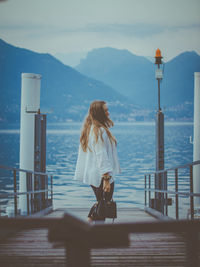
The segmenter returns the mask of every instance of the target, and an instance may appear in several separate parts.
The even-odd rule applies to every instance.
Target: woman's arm
[[[107,147],[110,143],[108,142],[110,142],[106,132],[105,133],[105,129],[102,135],[103,140],[99,137],[98,141],[95,145],[95,152],[97,160],[97,164],[101,174],[103,181],[103,190],[106,192],[110,192],[110,181],[111,175],[113,171],[110,157],[108,154],[108,147]]]
[[[108,154],[108,147],[109,143],[107,142],[110,142],[108,138],[107,134],[104,129],[104,131],[102,137],[103,137],[103,141],[99,136],[97,143],[95,140],[94,143],[94,150],[96,157],[97,162],[97,166],[101,175],[102,176],[108,173],[110,174],[113,172],[113,168],[111,162],[111,155]]]
[[[111,188],[110,184],[110,180],[112,176],[111,177],[109,173],[106,173],[102,175],[103,181],[103,190],[106,192],[110,192],[110,188]]]

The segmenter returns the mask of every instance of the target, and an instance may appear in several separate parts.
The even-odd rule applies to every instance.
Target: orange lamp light
[[[163,57],[161,55],[161,50],[158,48],[156,51],[155,60],[155,64],[162,64],[161,58],[162,60]]]

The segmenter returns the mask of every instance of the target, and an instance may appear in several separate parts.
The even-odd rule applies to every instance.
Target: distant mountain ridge
[[[21,82],[21,73],[38,73],[42,75],[41,90],[41,110],[53,110],[53,114],[50,115],[51,119],[57,121],[74,120],[78,120],[82,119],[87,110],[90,102],[95,99],[103,99],[110,102],[116,103],[120,103],[120,101],[127,102],[126,98],[112,88],[102,82],[96,80],[85,76],[74,69],[61,63],[61,62],[49,54],[42,54],[30,51],[26,49],[15,47],[1,40],[0,41],[0,73],[1,77],[0,82],[1,99],[0,112],[0,120],[9,122],[18,121],[20,116],[19,112],[20,108]]]
[[[134,78],[139,75],[139,76],[144,75],[143,80],[148,80],[154,78],[153,73],[152,63],[147,59],[145,57],[137,56],[133,54],[127,50],[121,50],[107,47],[105,48],[95,49],[88,53],[87,57],[81,61],[81,63],[75,68],[80,72],[90,77],[94,77],[99,80],[103,81],[110,85],[110,84],[119,91],[123,92],[125,95],[130,96],[135,86],[137,86],[138,80]],[[142,84],[141,79],[138,84]],[[144,74],[144,67],[146,70]]]
[[[144,57],[137,56],[126,50],[121,50],[107,47],[103,48],[95,49],[88,53],[87,57],[80,62],[76,69],[85,75],[103,81],[109,85],[130,98],[136,104],[148,107],[155,107],[157,103],[157,82],[155,78],[155,74],[156,66],[151,61]],[[200,71],[200,56],[195,52],[184,52],[163,65],[164,69],[164,78],[161,85],[161,103],[163,106],[178,105],[187,101],[193,102],[194,72]]]
[[[15,122],[19,123],[20,117],[21,73],[37,73],[42,75],[41,90],[41,111],[51,111],[48,115],[48,121],[53,122],[78,121],[82,121],[89,107],[89,103],[95,99],[102,99],[108,102],[111,116],[114,121],[131,121],[152,120],[155,116],[155,108],[157,105],[157,86],[155,78],[155,67],[153,63],[144,57],[136,56],[126,50],[119,50],[111,48],[97,49],[89,53],[87,58],[80,63],[84,66],[87,61],[90,72],[85,75],[75,69],[64,64],[49,54],[44,54],[38,53],[25,49],[16,47],[9,44],[0,39],[0,123],[10,123]],[[178,68],[187,64],[182,81],[182,89],[187,82],[184,78],[188,79],[188,96],[185,98],[185,93],[177,98],[181,104],[171,103],[168,108],[165,108],[165,118],[172,120],[191,120],[193,111],[193,76],[192,72],[194,67],[193,59],[198,68],[199,65],[199,57],[196,53],[190,54],[186,53],[171,61],[165,65],[164,79],[161,85],[161,105],[167,96],[164,97],[166,91],[175,98],[174,93],[173,80],[169,79],[167,75],[175,77],[180,84]],[[97,76],[90,78],[92,69]],[[196,58],[198,58],[198,62],[196,64]],[[190,56],[193,60],[190,62]],[[197,67],[195,71],[199,71]]]
[[[192,51],[190,52],[186,52],[182,53],[165,64],[164,71],[164,78],[162,82],[162,89],[163,99],[166,101],[163,103],[174,105],[180,104],[184,102],[194,102],[194,72],[200,72],[200,56],[196,52]]]

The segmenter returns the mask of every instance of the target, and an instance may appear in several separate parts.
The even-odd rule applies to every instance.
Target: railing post
[[[193,165],[190,165],[190,194],[194,194],[193,193]],[[190,207],[191,219],[194,219],[194,197],[191,195],[190,196]]]
[[[166,193],[163,194],[165,195],[164,200],[165,212],[164,212],[166,216],[168,216],[168,194]],[[164,188],[163,189],[167,191],[167,171],[165,171],[164,174],[164,184],[163,182]],[[163,210],[164,211],[164,207]]]
[[[149,190],[149,207],[151,207],[151,204],[150,206],[151,202],[151,192]],[[151,189],[151,175],[149,173],[149,189]]]
[[[48,175],[45,175],[45,186],[46,184],[47,188],[46,187],[44,188],[48,191],[45,192],[45,199],[48,200],[49,193],[48,190]]]
[[[35,212],[34,211],[34,195],[35,194],[31,193],[31,201],[30,199],[31,203],[31,213]],[[34,191],[34,187],[33,180],[34,175],[32,173],[30,177],[31,187],[31,191]]]
[[[158,194],[155,190],[154,197],[154,203],[153,208],[156,209],[157,209],[157,204]],[[156,185],[157,181],[157,173],[155,173],[154,176],[154,188],[156,191],[157,187]]]
[[[67,242],[66,247],[66,266],[69,267],[78,267],[80,266],[89,267],[91,266],[90,261],[90,250],[89,246],[86,245],[88,244],[80,244],[73,242],[69,244]]]
[[[147,199],[146,194],[147,193],[146,188],[146,174],[145,177],[145,182],[144,186],[145,190],[144,188],[145,191],[145,208],[147,203],[146,202],[147,202],[146,199]]]
[[[194,230],[191,229],[186,232],[186,237],[187,255],[187,267],[195,267],[199,266],[198,253],[198,246],[199,248],[198,239],[198,232]]]
[[[176,205],[176,218],[178,221],[179,217],[179,204],[178,199],[179,201],[178,196],[178,194],[175,195]],[[175,192],[178,192],[178,169],[175,169]]]
[[[160,211],[163,215],[164,213],[165,200],[164,197],[165,193],[158,193],[159,197],[158,202],[159,207],[158,211]],[[158,189],[163,190],[164,190],[165,186],[165,172],[161,172],[159,175],[159,183],[160,185]]]
[[[27,191],[27,215],[30,215],[30,211],[29,202],[29,193]]]
[[[14,186],[14,204],[15,216],[17,216],[17,194],[16,196],[17,192],[17,187],[16,174],[16,170],[13,171]]]
[[[31,212],[32,214],[33,209],[32,206],[32,202],[33,196],[32,198],[32,194],[31,192],[31,197],[30,199],[30,195],[29,191],[32,191],[32,173],[28,172],[26,172],[26,177],[27,191],[26,196],[27,194],[27,213],[29,216]],[[30,200],[31,202],[31,208],[30,205]]]
[[[51,176],[51,203],[53,203],[53,176]]]

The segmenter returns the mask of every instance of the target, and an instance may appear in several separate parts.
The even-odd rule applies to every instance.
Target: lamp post
[[[160,85],[161,81],[163,78],[163,72],[161,67],[160,69],[160,65],[162,65],[162,58],[160,49],[157,49],[156,52],[155,59],[155,63],[157,66],[156,73],[155,73],[157,81],[158,81],[158,109],[156,115],[156,171],[159,171],[164,169],[164,115],[162,112],[160,102]],[[155,193],[155,205],[154,205],[157,210],[163,213],[164,213],[164,197],[162,193]],[[164,178],[163,175],[159,174],[155,176],[155,188],[159,190],[166,189],[166,183],[164,182]]]

